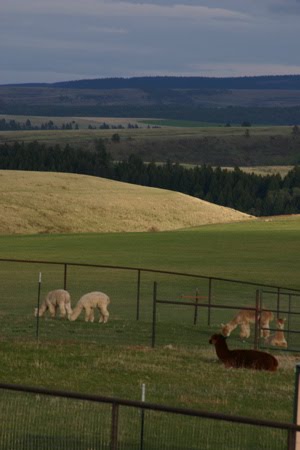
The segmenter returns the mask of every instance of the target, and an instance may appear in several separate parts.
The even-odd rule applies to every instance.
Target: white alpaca
[[[73,311],[68,317],[70,321],[74,321],[78,318],[80,314],[83,309],[85,310],[85,322],[94,322],[94,309],[98,308],[100,312],[100,316],[99,323],[105,323],[108,321],[109,315],[107,308],[110,302],[110,298],[104,293],[100,292],[91,292],[86,294],[81,297]]]
[[[39,308],[35,308],[34,313],[35,317],[39,316],[39,317],[43,316],[48,309],[50,316],[54,318],[56,314],[58,308],[60,312],[60,317],[65,317],[68,315],[72,314],[71,302],[71,298],[69,292],[62,289],[59,289],[48,292],[43,302]]]
[[[231,321],[226,324],[221,324],[222,328],[222,334],[225,336],[229,336],[233,330],[240,326],[241,330],[240,331],[240,339],[250,338],[250,324],[254,324],[256,315],[254,310],[241,310]],[[262,311],[260,319],[261,332],[261,336],[266,337],[270,336],[269,325],[270,321],[274,319],[273,313],[270,311]]]
[[[266,343],[267,343],[273,346],[283,347],[287,348],[287,342],[285,338],[283,328],[284,330],[284,324],[286,319],[278,319],[276,320],[277,326],[277,330],[274,335],[270,336],[266,339]]]

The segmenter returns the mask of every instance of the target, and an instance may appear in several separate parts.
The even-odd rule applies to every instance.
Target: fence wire
[[[26,386],[21,393],[17,390],[7,390],[0,387],[0,450],[149,450],[292,450],[288,436],[292,425],[275,423],[268,424],[252,420],[247,423],[246,419],[239,421],[228,416],[212,415],[207,417],[191,410],[180,410],[180,414],[176,408],[161,407],[148,404],[145,410],[141,408],[142,403],[115,399],[107,400],[103,403],[100,398],[92,401],[82,395],[77,399],[68,397],[70,393],[58,396],[48,390],[46,395],[31,388],[31,392],[26,392]],[[117,415],[113,420],[112,405],[118,405]]]

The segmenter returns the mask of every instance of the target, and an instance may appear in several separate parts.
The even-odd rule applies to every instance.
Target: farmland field
[[[217,364],[214,352],[207,343],[209,336],[219,328],[220,320],[230,318],[230,313],[215,315],[211,327],[207,326],[205,313],[201,314],[198,326],[192,326],[192,311],[178,308],[162,309],[159,317],[157,350],[150,350],[152,285],[156,277],[161,295],[165,293],[175,298],[183,294],[193,294],[197,284],[166,276],[146,277],[142,292],[147,303],[142,306],[141,321],[135,322],[135,300],[136,278],[120,271],[72,268],[69,274],[70,291],[74,300],[88,290],[102,289],[112,297],[110,322],[105,326],[84,323],[83,318],[73,323],[60,320],[40,319],[41,344],[35,347],[35,322],[32,312],[36,304],[38,272],[43,272],[42,295],[63,282],[63,271],[55,266],[30,265],[1,262],[1,306],[2,312],[1,381],[34,384],[56,388],[121,396],[127,398],[137,398],[140,382],[147,381],[151,401],[254,416],[283,420],[290,420],[293,400],[293,368],[297,357],[279,352],[281,367],[277,375],[250,373],[246,371],[228,372]],[[157,233],[129,233],[77,235],[0,236],[1,258],[36,259],[153,268],[244,280],[299,288],[298,268],[299,264],[299,232],[300,222],[298,218],[267,221],[259,221],[241,224],[217,225],[179,232]],[[241,292],[250,303],[255,291],[234,288],[228,291],[238,302]],[[228,373],[228,391],[223,389],[224,379],[211,390],[210,377]],[[265,384],[269,386],[268,391],[274,392],[274,402],[267,408]],[[253,397],[265,405],[261,410],[254,406]],[[251,392],[251,400],[240,403],[237,398],[247,396]],[[157,373],[164,360],[164,370],[158,381]],[[244,345],[233,337],[231,345]],[[163,347],[171,344],[171,350]],[[190,377],[184,377],[187,369]],[[257,383],[260,387],[258,392],[255,388]],[[76,379],[71,375],[76,372]]]
[[[159,125],[153,125],[150,119],[132,119],[101,117],[66,117],[62,118],[29,116],[33,123],[39,124],[50,120],[59,125],[68,121],[77,121],[81,128],[77,130],[58,130],[0,131],[0,143],[12,143],[16,141],[31,142],[36,140],[48,146],[69,144],[73,147],[89,150],[93,149],[95,139],[103,139],[107,149],[116,161],[125,159],[131,154],[136,154],[145,161],[164,162],[168,160],[175,162],[195,164],[208,164],[222,166],[261,166],[266,165],[279,166],[287,166],[299,164],[299,147],[300,135],[293,135],[293,126],[253,126],[249,128],[240,126],[204,126],[200,123],[184,121],[159,121],[173,126]],[[105,122],[111,126],[122,125],[124,129],[99,129],[98,124]],[[5,118],[13,117],[17,121],[25,121],[25,116],[9,116]],[[120,142],[113,142],[112,137],[117,133],[120,138]],[[127,129],[128,123],[136,124],[140,127]],[[87,129],[88,124],[97,127],[97,129]]]
[[[137,272],[120,269],[68,266],[67,287],[75,303],[84,292],[102,290],[111,296],[110,317],[108,324],[85,323],[83,315],[75,322],[44,317],[38,321],[39,340],[37,340],[37,322],[33,314],[38,298],[38,277],[42,274],[41,301],[48,290],[64,286],[64,265],[0,261],[0,316],[1,320],[0,343],[0,381],[138,400],[141,393],[141,384],[146,383],[146,399],[150,402],[263,419],[291,422],[293,415],[294,389],[294,369],[300,353],[270,349],[279,359],[279,370],[275,374],[238,370],[228,370],[218,363],[214,349],[208,343],[209,337],[220,329],[220,323],[230,319],[236,310],[213,309],[209,326],[206,307],[199,309],[197,325],[193,325],[194,309],[190,307],[158,305],[156,347],[151,349],[151,330],[153,282],[158,282],[158,298],[176,300],[194,296],[196,291],[207,298],[208,280],[175,275],[142,272],[141,277],[141,303],[140,320],[136,321]],[[207,225],[178,231],[113,233],[9,235],[0,235],[1,258],[138,267],[241,280],[286,288],[300,289],[299,276],[300,216],[266,218],[236,223]],[[39,444],[39,449],[72,445],[76,448],[108,448],[107,418],[109,413],[106,407],[56,400],[41,400],[41,396],[14,395],[4,392],[0,409],[0,415],[6,419],[6,434],[0,436],[0,449],[20,449],[11,445],[10,434],[24,442],[23,429],[30,449]],[[193,449],[197,439],[220,449],[258,450],[259,431],[251,427],[242,431],[231,425],[219,427],[212,421],[206,422],[199,428],[196,421],[186,421],[153,414],[148,417],[147,449],[186,447]],[[253,306],[257,287],[214,280],[212,296],[214,304]],[[126,409],[122,414],[121,449],[138,449],[138,418]],[[263,435],[265,449],[285,449],[286,435],[271,430]],[[229,347],[250,348],[253,344],[253,330],[249,342],[241,342],[236,330],[228,340]],[[265,305],[273,309],[277,298],[275,289],[275,295],[264,296]],[[61,413],[65,416],[64,427],[60,427],[54,419]],[[299,337],[291,336],[292,347],[299,349]],[[292,329],[300,329],[296,314],[292,320]],[[299,312],[298,297],[293,298],[293,311]],[[282,310],[287,311],[287,297],[283,295]],[[44,420],[54,421],[50,432]],[[103,443],[95,445],[100,433]]]

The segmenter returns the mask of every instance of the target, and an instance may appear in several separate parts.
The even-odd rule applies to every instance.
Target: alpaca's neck
[[[280,339],[280,340],[284,339],[284,332],[281,330],[277,330],[279,331],[276,331],[275,335],[276,339]]]
[[[222,360],[222,361],[227,359],[230,354],[230,350],[229,350],[226,342],[225,340],[221,342],[218,342],[215,346],[216,352],[219,359]]]
[[[81,312],[83,307],[81,303],[78,303],[71,314],[69,315],[69,319],[72,321],[76,320],[79,316]]]

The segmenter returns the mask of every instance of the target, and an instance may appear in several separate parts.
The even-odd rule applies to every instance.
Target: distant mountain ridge
[[[245,121],[254,124],[294,125],[300,123],[300,75],[214,78],[210,77],[184,77],[162,76],[123,78],[107,78],[49,83],[35,83],[0,85],[0,115],[10,115],[66,116],[107,117],[137,117],[160,118],[197,121],[218,124],[238,124]]]
[[[5,85],[8,86],[33,87],[46,87],[72,89],[234,89],[291,90],[300,90],[300,75],[265,75],[263,76],[225,77],[205,77],[167,76],[155,76],[135,77],[127,78],[119,77],[92,79],[87,79],[49,83],[28,83]]]

